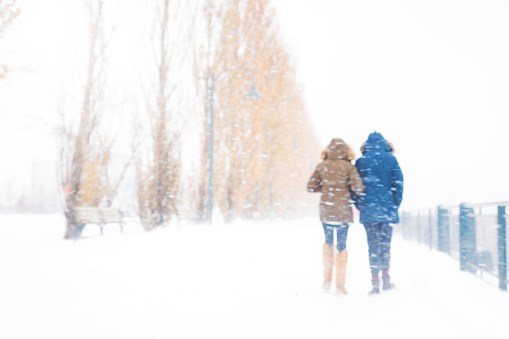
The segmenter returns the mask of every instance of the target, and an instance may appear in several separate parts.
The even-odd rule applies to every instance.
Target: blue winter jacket
[[[356,167],[365,187],[365,192],[354,197],[355,203],[360,212],[360,223],[364,224],[369,223],[399,223],[398,209],[401,203],[403,194],[403,174],[396,159],[391,153],[392,149],[384,138],[380,133],[374,132],[369,135],[364,147],[363,156],[356,161]]]

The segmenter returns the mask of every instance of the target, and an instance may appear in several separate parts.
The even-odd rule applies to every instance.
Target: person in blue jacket
[[[357,160],[355,165],[365,187],[365,192],[354,197],[355,204],[360,213],[360,220],[366,231],[369,249],[369,258],[372,277],[372,284],[373,288],[370,294],[376,294],[380,292],[379,285],[379,273],[382,272],[383,290],[394,288],[394,284],[390,280],[389,270],[390,266],[390,247],[392,235],[392,225],[399,222],[398,209],[402,201],[403,191],[403,175],[397,160],[393,153],[394,149],[384,138],[381,133],[371,133],[361,149],[363,155]]]

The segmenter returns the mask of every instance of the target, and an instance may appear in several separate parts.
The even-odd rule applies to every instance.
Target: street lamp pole
[[[212,224],[213,201],[214,181],[213,183],[214,173],[213,167],[214,163],[213,149],[214,147],[214,113],[213,109],[214,95],[214,89],[215,83],[220,76],[228,71],[238,69],[242,69],[248,72],[251,78],[251,88],[246,97],[246,99],[259,99],[260,95],[256,88],[254,77],[252,70],[243,66],[233,66],[222,70],[215,78],[213,73],[211,71],[209,78],[209,100],[210,104],[209,127],[209,146],[208,150],[209,154],[208,183],[208,192],[207,215],[207,219],[208,223]]]

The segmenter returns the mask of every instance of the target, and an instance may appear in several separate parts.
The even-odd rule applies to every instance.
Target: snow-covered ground
[[[321,227],[317,219],[254,224],[242,222],[229,225],[199,226],[172,226],[146,234],[136,222],[126,225],[124,234],[120,234],[118,225],[107,225],[103,236],[99,236],[99,228],[91,225],[85,230],[84,239],[76,242],[63,240],[63,217],[56,215],[0,215],[0,260],[2,269],[0,283],[0,338],[100,339],[133,338],[342,338],[509,338],[509,294],[470,274],[459,271],[458,262],[448,256],[395,237],[393,243],[392,276],[398,288],[374,297],[368,295],[370,280],[365,234],[361,225],[351,225],[348,241],[349,257],[347,279],[348,297],[321,292],[322,275],[321,256],[323,237]]]

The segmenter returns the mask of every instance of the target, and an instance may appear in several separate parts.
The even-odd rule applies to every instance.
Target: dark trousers
[[[392,227],[387,223],[368,223],[364,225],[366,231],[369,250],[369,259],[372,276],[378,276],[379,271],[388,272],[390,267],[390,249],[392,234]]]
[[[337,248],[339,252],[341,252],[346,249],[346,243],[348,230],[349,226],[348,224],[338,225],[331,225],[322,223],[324,231],[325,237],[325,243],[330,246],[332,246],[334,242],[334,230],[336,230],[336,236]]]

